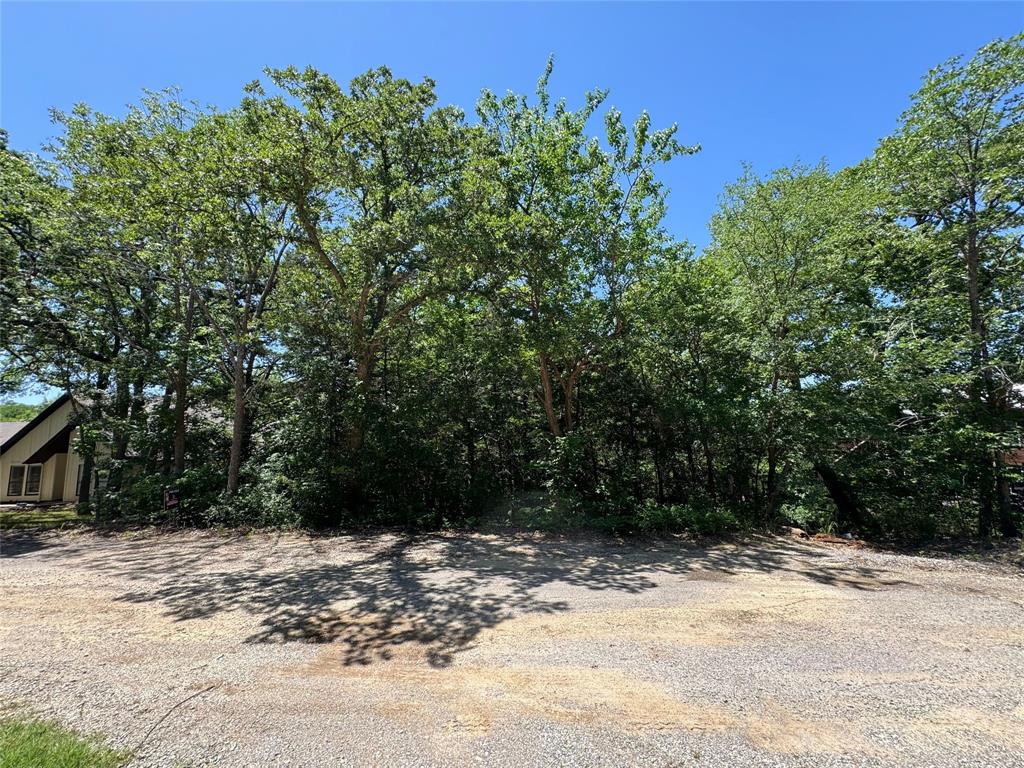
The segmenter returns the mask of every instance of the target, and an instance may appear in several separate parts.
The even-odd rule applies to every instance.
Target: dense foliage
[[[14,402],[8,403],[0,403],[0,422],[28,422],[38,414],[45,406]]]
[[[462,524],[527,512],[535,524],[709,531],[788,520],[807,527],[874,534],[1016,533],[1021,523],[1006,453],[1022,443],[1024,304],[1024,37],[995,41],[967,61],[951,60],[928,74],[893,135],[857,167],[795,166],[760,176],[749,169],[725,190],[703,253],[671,238],[662,223],[668,200],[658,167],[698,151],[641,115],[630,125],[594,90],[577,110],[549,96],[550,63],[533,97],[482,92],[474,118],[436,103],[434,82],[398,80],[384,67],[359,76],[346,88],[316,69],[267,71],[227,113],[201,109],[170,92],[150,94],[122,119],[81,108],[54,116],[63,133],[43,160],[4,147],[0,161],[0,347],[4,354],[0,393],[40,381],[76,395],[77,443],[88,469],[81,501],[105,516],[161,519],[161,491],[172,484],[184,494],[178,522],[271,525]]]

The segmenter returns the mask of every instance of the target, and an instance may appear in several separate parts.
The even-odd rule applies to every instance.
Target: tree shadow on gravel
[[[682,540],[618,540],[593,537],[543,537],[524,535],[448,535],[420,536],[389,534],[327,538],[184,534],[147,537],[134,540],[97,536],[71,537],[32,556],[57,559],[133,583],[133,589],[115,599],[131,603],[154,604],[174,620],[198,620],[226,612],[242,612],[258,619],[258,629],[245,639],[250,643],[299,642],[335,644],[341,665],[365,665],[413,652],[437,668],[450,665],[456,653],[471,647],[480,633],[518,615],[563,613],[571,608],[566,601],[544,598],[540,588],[552,584],[637,595],[657,587],[660,579],[674,574],[697,580],[720,581],[741,573],[786,572],[824,585],[865,590],[908,585],[875,569],[828,557],[829,552],[777,539],[699,547]],[[22,552],[31,550],[31,542],[21,542]]]

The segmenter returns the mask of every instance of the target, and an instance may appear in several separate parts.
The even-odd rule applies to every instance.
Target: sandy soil
[[[532,765],[795,765],[1018,766],[1024,764],[1024,573],[1012,567],[902,556],[772,537],[704,547],[673,539],[643,541],[498,535],[312,537],[293,535],[18,533],[0,539],[0,698],[136,750],[135,766]]]

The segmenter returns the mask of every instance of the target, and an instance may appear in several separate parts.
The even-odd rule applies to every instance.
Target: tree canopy
[[[1008,459],[1024,438],[1024,39],[1019,34],[929,71],[894,130],[862,164],[834,171],[825,163],[743,173],[723,191],[708,246],[699,253],[662,224],[670,199],[659,169],[700,151],[643,113],[628,121],[595,89],[576,108],[550,94],[550,60],[533,95],[483,93],[471,113],[438,104],[434,81],[408,82],[381,66],[343,85],[314,68],[268,70],[226,111],[198,107],[173,90],[148,94],[122,118],[96,113],[84,105],[54,117],[62,133],[42,157],[0,147],[0,395],[43,383],[76,396],[76,446],[86,465],[80,501],[102,516],[158,520],[163,487],[180,486],[184,499],[177,522],[268,525],[471,524],[514,506],[539,525],[590,525],[619,530],[686,528],[705,531],[786,521],[806,527],[870,535],[1017,534],[1021,527],[1020,472]]]

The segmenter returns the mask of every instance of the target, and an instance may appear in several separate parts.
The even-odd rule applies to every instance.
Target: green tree
[[[587,93],[584,107],[572,112],[562,100],[552,105],[548,85],[554,62],[550,60],[537,86],[535,105],[524,96],[510,93],[500,99],[485,89],[476,107],[484,132],[476,138],[472,199],[479,201],[475,231],[485,233],[487,293],[496,307],[524,335],[524,351],[538,369],[538,395],[550,433],[559,436],[571,431],[576,422],[578,380],[607,342],[623,332],[620,299],[647,264],[672,247],[661,227],[666,192],[655,176],[655,168],[681,154],[695,153],[698,147],[684,147],[675,139],[676,127],[651,132],[649,116],[643,112],[629,131],[614,108],[605,114],[605,145],[587,134],[587,124],[607,97],[603,90]]]
[[[782,169],[761,180],[749,172],[729,188],[712,223],[713,242],[705,258],[719,263],[731,286],[730,297],[749,343],[751,367],[747,369],[758,385],[751,405],[761,424],[762,457],[758,464],[764,509],[776,511],[786,467],[794,462],[808,462],[835,503],[841,527],[864,526],[868,520],[849,482],[836,467],[844,445],[852,445],[871,431],[871,419],[864,416],[876,370],[873,362],[877,353],[876,294],[872,291],[870,259],[874,247],[871,214],[873,198],[852,175],[832,176],[822,164],[814,168]]]
[[[884,286],[911,322],[931,340],[933,350],[944,357],[931,375],[956,375],[955,428],[961,431],[961,446],[979,503],[979,533],[988,534],[997,522],[1004,535],[1013,535],[1018,529],[1011,515],[1007,482],[998,463],[999,451],[1019,437],[1019,425],[1013,415],[1014,385],[1021,381],[1024,346],[1024,175],[1024,35],[987,44],[968,62],[955,57],[930,72],[903,116],[897,133],[880,144],[875,158],[878,183],[889,192],[884,212],[905,230],[894,244]]]
[[[241,480],[241,468],[249,449],[253,406],[274,368],[274,321],[271,310],[283,260],[291,245],[286,226],[289,207],[268,197],[261,185],[261,161],[258,139],[251,131],[252,124],[238,112],[202,116],[191,128],[187,137],[192,148],[176,179],[203,203],[188,210],[181,223],[189,238],[189,258],[183,263],[183,277],[188,286],[190,299],[204,317],[207,347],[216,351],[217,364],[231,392],[231,440],[227,466],[226,490],[229,495],[237,494]]]
[[[348,448],[355,457],[361,452],[374,402],[374,379],[384,346],[426,301],[462,281],[465,252],[460,239],[458,182],[466,151],[461,111],[436,105],[433,81],[417,83],[395,78],[384,67],[354,78],[347,93],[329,77],[311,68],[302,72],[292,69],[269,71],[270,79],[285,95],[267,96],[260,84],[251,85],[242,107],[258,134],[266,161],[263,185],[268,197],[288,206],[301,271],[290,272],[305,309],[321,328],[330,328],[335,347],[331,354],[350,359],[353,367],[354,387]]]
[[[0,421],[7,422],[16,422],[29,421],[33,418],[45,408],[46,404],[35,405],[26,403],[14,402],[8,403],[0,403]]]

